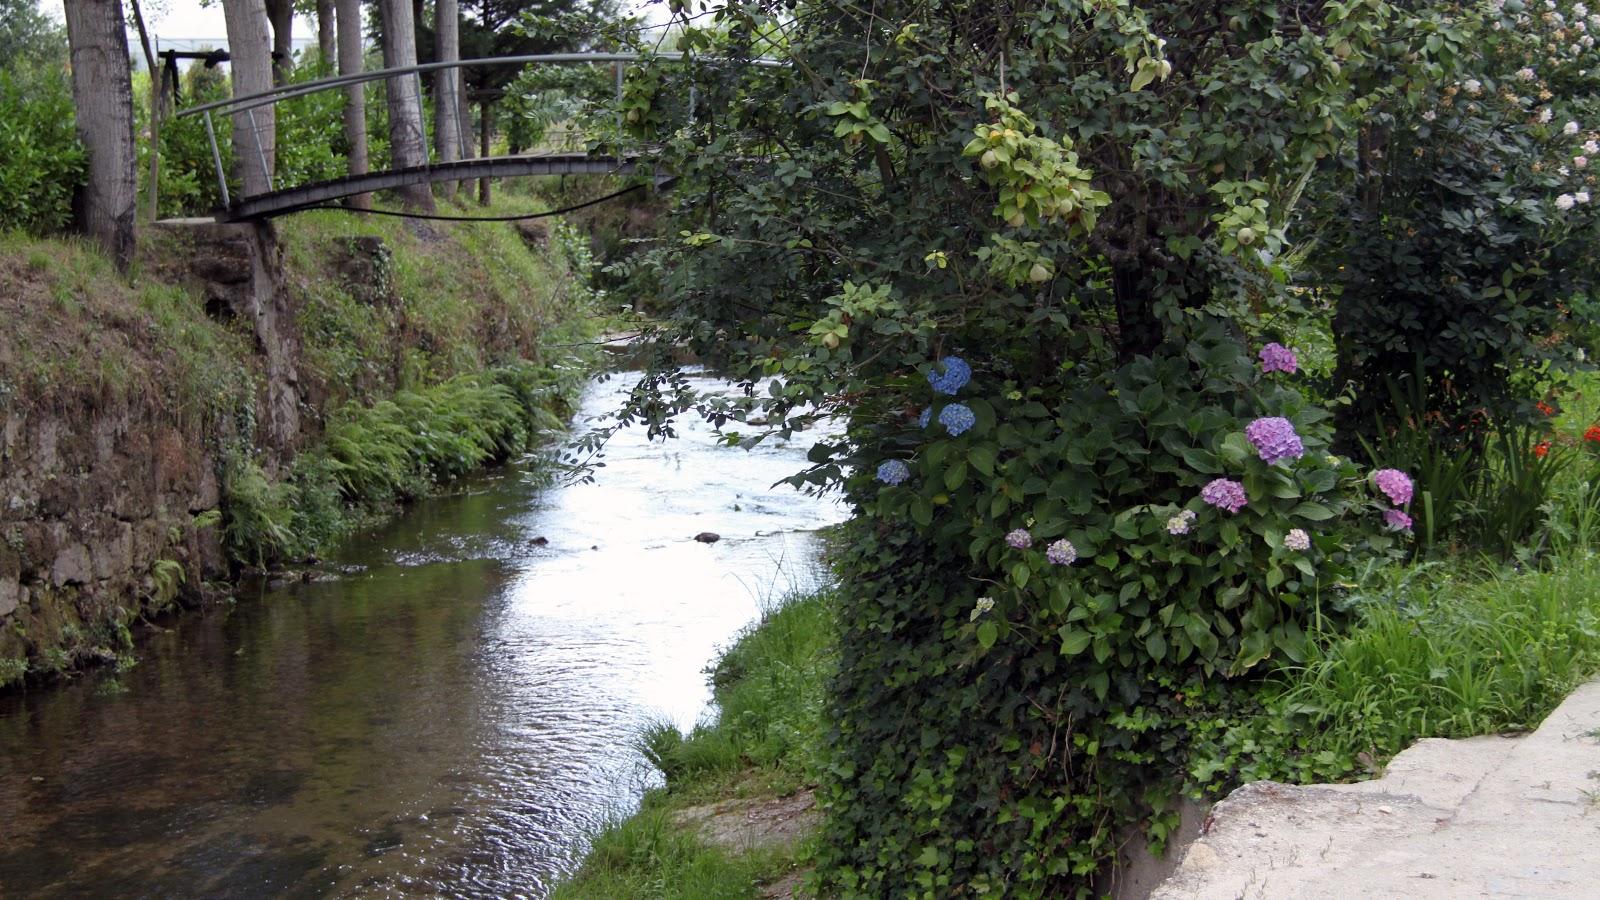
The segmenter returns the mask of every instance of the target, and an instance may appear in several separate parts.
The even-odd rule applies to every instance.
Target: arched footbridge
[[[642,58],[636,53],[571,53],[497,57],[416,65],[327,78],[195,106],[177,113],[177,117],[203,116],[223,207],[216,212],[218,222],[241,222],[271,218],[311,208],[323,207],[351,197],[413,185],[523,176],[632,174],[642,157],[635,153],[600,153],[582,135],[566,134],[565,146],[546,147],[535,152],[440,160],[424,134],[422,141],[430,160],[421,165],[364,172],[300,184],[284,185],[274,176],[270,141],[263,141],[266,117],[259,112],[296,98],[373,82],[384,82],[389,90],[402,90],[417,98],[424,96],[423,75],[453,70],[455,89],[434,93],[434,102],[453,104],[458,149],[471,147],[462,102],[459,70],[472,67],[558,65],[606,65],[613,68],[617,101],[622,99],[625,67]],[[253,167],[269,190],[238,196],[231,195],[214,119],[220,117],[241,124],[249,142],[233,148],[236,166]],[[649,59],[712,63],[724,61],[660,52]],[[758,58],[740,64],[770,67],[785,65],[780,59]],[[695,88],[690,82],[686,110],[691,121],[696,115]],[[657,172],[658,186],[670,178]]]

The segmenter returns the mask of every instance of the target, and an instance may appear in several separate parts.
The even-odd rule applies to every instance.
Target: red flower
[[[1592,425],[1584,432],[1583,439],[1587,442],[1600,443],[1600,424]]]
[[[1549,452],[1551,445],[1550,441],[1543,441],[1535,445],[1532,452],[1536,458],[1545,458]]]
[[[1540,401],[1535,405],[1539,412],[1547,416],[1555,415],[1555,409],[1546,402]]]

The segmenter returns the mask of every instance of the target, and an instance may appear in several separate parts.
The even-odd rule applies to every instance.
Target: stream
[[[595,482],[536,490],[514,467],[469,480],[347,543],[334,561],[353,574],[240,596],[239,602],[178,617],[140,642],[136,667],[91,673],[68,684],[0,698],[0,896],[542,896],[580,860],[590,834],[636,806],[642,791],[660,777],[640,755],[635,738],[646,724],[665,719],[686,730],[710,711],[704,667],[765,608],[820,583],[815,529],[844,518],[844,507],[771,484],[803,467],[809,440],[764,444],[751,451],[719,446],[707,425],[685,421],[676,440],[649,443],[638,428],[614,437]],[[618,407],[627,379],[591,384],[576,423]],[[704,530],[723,536],[711,545],[691,539]]]

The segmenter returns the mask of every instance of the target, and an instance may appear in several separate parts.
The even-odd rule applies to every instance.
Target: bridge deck
[[[480,178],[575,174],[629,174],[635,167],[635,158],[601,157],[585,153],[558,153],[476,158],[403,169],[393,169],[302,185],[268,193],[238,198],[231,208],[220,211],[215,218],[222,222],[241,222],[277,216],[359,194],[392,189],[410,184],[476,180]]]

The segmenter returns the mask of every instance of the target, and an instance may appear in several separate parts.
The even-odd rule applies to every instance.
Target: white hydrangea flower
[[[1423,113],[1423,120],[1430,122],[1435,121],[1437,117],[1437,113],[1432,110],[1428,110]]]
[[[1536,77],[1535,71],[1530,67],[1524,67],[1516,72],[1516,77],[1524,81],[1533,81]]]
[[[1577,204],[1587,204],[1591,199],[1588,191],[1579,191],[1573,196]]]
[[[1573,158],[1573,166],[1578,169],[1583,169],[1587,167],[1589,162],[1588,157],[1580,155]]]
[[[1572,209],[1576,204],[1576,198],[1570,194],[1561,194],[1556,198],[1555,203],[1556,207],[1563,212]]]
[[[1583,145],[1583,149],[1587,155],[1591,155],[1600,154],[1600,142],[1590,138]]]
[[[1577,135],[1580,129],[1578,124],[1574,121],[1568,121],[1563,127],[1563,134],[1571,136],[1571,135]]]

